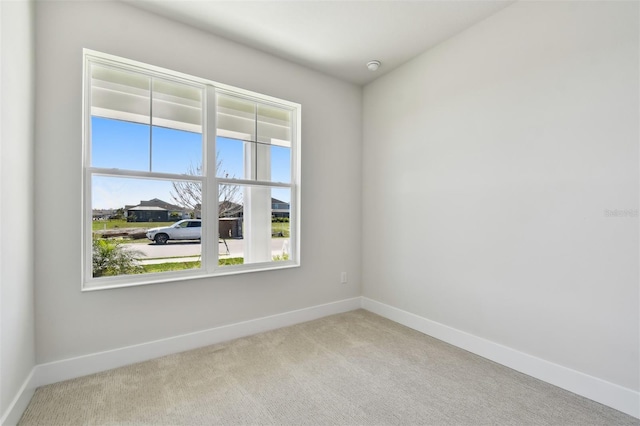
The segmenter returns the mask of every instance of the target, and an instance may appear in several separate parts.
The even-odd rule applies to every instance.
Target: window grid
[[[85,222],[83,229],[83,245],[84,261],[82,290],[93,290],[231,274],[299,266],[299,193],[300,189],[299,148],[299,127],[300,105],[294,104],[213,82],[91,51],[85,49],[84,137],[83,205]],[[202,263],[200,268],[186,271],[120,275],[104,278],[94,278],[92,272],[92,207],[93,188],[91,183],[94,176],[141,179],[175,182],[187,181],[200,182],[202,189]],[[92,130],[91,126],[92,90],[92,66],[100,66],[130,73],[149,78],[149,125],[149,162],[147,171],[92,166]],[[270,193],[272,188],[288,189],[290,193],[289,206],[289,260],[276,262],[268,259],[250,264],[224,266],[218,266],[219,253],[226,249],[219,250],[218,238],[206,238],[205,235],[218,235],[219,201],[219,185],[240,185],[245,188],[262,188]],[[249,176],[234,178],[216,176],[216,140],[218,136],[218,95],[233,97],[253,104],[253,140],[238,139],[255,147],[262,146],[266,148],[279,145],[260,141],[261,133],[259,111],[261,107],[289,118],[288,130],[288,139],[290,176],[290,183],[259,179],[258,155],[245,154],[251,165]],[[169,83],[184,84],[201,91],[201,159],[202,165],[200,175],[159,171],[153,165],[155,80]],[[270,175],[271,163],[266,168]],[[243,204],[245,210],[247,205],[246,197]],[[274,127],[279,124],[268,124]]]

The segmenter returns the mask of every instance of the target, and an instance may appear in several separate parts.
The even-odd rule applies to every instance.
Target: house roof
[[[137,206],[129,209],[127,210],[131,211],[166,211],[168,210],[161,207],[153,206]]]
[[[143,200],[140,201],[140,204],[134,207],[127,207],[127,210],[155,210],[150,207],[158,207],[163,210],[176,211],[184,211],[184,208],[167,202],[157,198],[152,199],[147,201]]]

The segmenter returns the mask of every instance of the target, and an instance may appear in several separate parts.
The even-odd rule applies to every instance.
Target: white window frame
[[[300,229],[301,161],[300,139],[301,105],[236,87],[88,49],[83,49],[83,111],[82,196],[82,264],[81,291],[89,291],[220,276],[252,272],[276,270],[300,266]],[[276,188],[290,188],[291,193],[290,208],[290,243],[288,260],[222,266],[218,266],[219,248],[218,238],[203,238],[201,246],[201,268],[181,271],[124,275],[94,278],[92,268],[92,193],[91,182],[93,176],[104,176],[154,179],[202,181],[202,235],[218,235],[218,184],[232,184]],[[91,84],[90,63],[112,66],[154,77],[159,77],[202,88],[204,92],[202,127],[203,143],[202,176],[189,176],[167,173],[98,168],[91,166]],[[231,95],[291,111],[291,183],[285,183],[247,179],[234,179],[216,177],[216,97],[218,93]]]

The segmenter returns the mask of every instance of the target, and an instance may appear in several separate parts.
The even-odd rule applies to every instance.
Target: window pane
[[[217,134],[220,136],[250,141],[256,141],[256,106],[254,102],[232,96],[221,94],[217,94]]]
[[[149,125],[92,116],[91,121],[91,165],[95,167],[114,168],[128,170],[146,171],[149,167]]]
[[[151,171],[158,172],[194,175],[201,175],[202,163],[202,126],[203,90],[198,87],[158,78],[153,78],[153,94],[152,123],[153,124],[151,154],[152,156]]]
[[[152,130],[152,166],[151,171],[156,172],[181,174],[185,174],[193,176],[198,176],[202,175],[202,134],[154,126]]]
[[[203,92],[201,88],[158,78],[153,78],[153,107],[152,107],[153,119],[152,125],[173,129],[196,133],[202,133],[202,106]]]
[[[291,111],[270,105],[258,104],[258,121],[257,130],[259,142],[287,147],[291,147]]]
[[[276,182],[291,183],[291,148],[274,145],[270,145],[270,152],[271,174],[271,181]]]
[[[291,151],[292,125],[292,112],[286,109],[258,102],[251,101],[222,94],[218,94],[217,103],[217,157],[219,162],[216,174],[218,177],[291,183]]]
[[[195,181],[190,181],[176,181],[171,183],[170,195],[173,203],[183,207],[190,215],[192,217],[197,219],[201,218],[203,198],[202,197],[202,186],[201,182]]]
[[[236,197],[241,196],[241,201],[236,198],[238,207],[233,214],[220,214],[219,225],[219,264],[222,266],[290,260],[290,239],[291,235],[289,223],[291,191],[289,188],[274,188],[246,185],[221,185],[220,194],[224,193],[223,186],[227,187],[226,191],[235,194]],[[224,206],[225,202],[221,195],[219,206]]]
[[[259,180],[286,183],[291,183],[291,149],[281,146],[241,141],[241,140],[217,137],[217,163],[216,176],[223,178],[229,178]]]
[[[244,167],[244,142],[240,140],[221,137],[216,137],[216,156],[217,160],[216,171],[216,177],[229,178],[243,179],[245,178]]]
[[[201,223],[199,219],[194,219],[195,212],[191,209],[177,205],[171,194],[177,191],[171,181],[143,179],[99,176],[92,176],[92,208],[94,219],[92,223],[93,243],[92,260],[94,277],[140,274],[201,268]],[[199,182],[189,182],[195,187],[199,186]]]
[[[271,193],[271,213],[272,217],[271,230],[272,240],[271,244],[272,250],[272,261],[283,261],[291,259],[290,246],[290,239],[291,235],[290,222],[290,212],[291,192],[291,188],[272,188]]]
[[[150,124],[150,77],[143,74],[132,72],[97,64],[91,64],[91,115],[106,118],[144,124]]]

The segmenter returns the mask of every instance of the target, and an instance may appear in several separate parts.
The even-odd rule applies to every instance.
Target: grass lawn
[[[285,238],[289,238],[290,236],[290,223],[286,222],[272,222],[272,235],[275,236],[281,236]]]
[[[125,220],[101,220],[92,222],[92,231],[98,231],[131,228],[150,229],[150,228],[170,226],[176,222],[128,222]],[[290,224],[287,222],[272,222],[272,236],[277,237],[290,238]],[[124,243],[136,243],[147,242],[150,240],[144,239],[139,240],[129,240],[121,241]]]
[[[143,228],[148,229],[156,227],[160,227],[169,226],[176,222],[128,222],[125,220],[100,220],[98,221],[92,221],[92,230],[96,231],[127,228]]]
[[[145,273],[150,273],[185,270],[188,269],[200,268],[201,262],[199,261],[194,261],[190,262],[178,262],[172,263],[156,264],[142,265]],[[243,264],[244,259],[240,257],[241,258],[233,258],[219,259],[219,266],[228,265]]]

